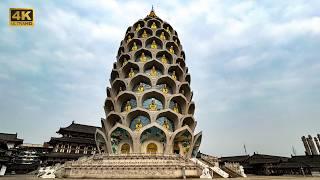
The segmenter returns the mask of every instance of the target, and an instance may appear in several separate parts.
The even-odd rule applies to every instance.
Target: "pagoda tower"
[[[179,154],[186,157],[195,157],[198,151],[202,137],[201,132],[195,135],[194,131],[197,123],[194,118],[195,105],[192,101],[193,94],[190,87],[190,82],[191,78],[185,63],[185,55],[177,33],[170,24],[160,19],[152,9],[149,15],[145,18],[138,21],[128,28],[124,38],[121,42],[117,55],[117,62],[114,63],[110,79],[111,88],[107,87],[107,97],[105,101],[104,107],[106,118],[102,120],[102,131],[98,130],[96,134],[97,143],[100,151],[112,154],[145,153],[168,154]]]
[[[158,18],[153,9],[146,18],[139,20],[127,29],[125,36],[120,45],[117,55],[117,60],[113,65],[110,80],[111,88],[107,87],[107,97],[104,104],[106,118],[101,120],[102,128],[96,130],[95,139],[99,153],[87,158],[85,157],[76,161],[67,162],[55,173],[57,177],[82,178],[111,178],[118,179],[139,178],[143,179],[148,178],[179,178],[199,178],[203,169],[193,161],[198,152],[202,137],[202,133],[194,134],[196,123],[194,116],[195,105],[192,101],[192,92],[190,88],[190,75],[185,63],[185,55],[177,33],[171,25]]]

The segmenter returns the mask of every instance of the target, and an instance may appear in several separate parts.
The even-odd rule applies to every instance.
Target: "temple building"
[[[42,165],[48,154],[48,153],[52,151],[52,146],[50,146],[46,143],[42,144],[35,144],[25,143],[18,146],[18,151],[14,159],[12,170],[14,170],[16,174],[23,174],[31,172],[37,169]]]
[[[67,161],[76,160],[80,157],[85,156],[90,156],[96,153],[97,147],[96,149],[95,136],[96,129],[99,129],[99,127],[92,126],[80,124],[78,124],[73,121],[69,126],[60,128],[57,132],[62,137],[52,137],[48,143],[49,145],[53,147],[52,151],[48,154],[46,156],[44,160],[46,165],[55,165],[57,162],[62,164]]]
[[[107,87],[107,96],[104,103],[104,109],[106,117],[101,120],[102,128],[97,129],[95,139],[100,153],[88,159],[65,163],[63,176],[75,178],[168,178],[199,177],[201,173],[201,168],[189,159],[196,156],[202,139],[202,133],[194,133],[197,122],[194,117],[195,105],[192,100],[193,94],[190,87],[191,77],[185,62],[186,57],[177,33],[170,24],[159,18],[152,9],[147,17],[139,20],[128,28],[118,50],[116,59],[110,77],[111,87]],[[98,173],[93,166],[99,167]]]
[[[18,146],[23,143],[23,139],[19,139],[17,136],[17,133],[13,134],[7,133],[0,133],[0,175],[4,175],[7,171],[11,172],[13,169],[14,161],[15,157],[17,154],[18,150]]]

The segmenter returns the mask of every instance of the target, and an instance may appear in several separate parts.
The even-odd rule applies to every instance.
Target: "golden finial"
[[[154,11],[153,5],[152,4],[152,8],[148,16],[153,18],[157,17]]]

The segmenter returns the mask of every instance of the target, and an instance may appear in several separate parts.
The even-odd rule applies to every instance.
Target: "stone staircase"
[[[203,172],[202,177],[205,178],[228,178],[229,176],[229,174],[225,172],[217,166],[213,166],[208,163],[207,163],[202,159],[195,158],[191,158],[191,162],[192,161],[198,165],[203,169]],[[209,177],[206,173],[207,170],[210,176]]]
[[[98,154],[90,157],[86,159],[84,158],[77,161],[66,162],[59,177],[74,178],[111,178],[115,179],[124,178],[126,179],[131,178],[142,178],[144,179],[155,178],[159,179],[164,178],[169,178],[173,179],[178,178],[180,179],[185,178],[199,178],[201,173],[201,169],[193,162],[185,159],[179,155],[147,154],[133,154],[120,155]]]

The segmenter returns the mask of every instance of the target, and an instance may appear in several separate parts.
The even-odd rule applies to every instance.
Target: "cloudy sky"
[[[104,117],[103,104],[106,96],[105,87],[110,86],[108,81],[120,42],[124,37],[127,27],[148,14],[153,3],[158,16],[172,25],[177,31],[186,54],[186,62],[192,77],[191,84],[196,105],[197,132],[202,130],[204,136],[200,151],[218,156],[237,155],[244,154],[243,145],[245,144],[249,153],[254,152],[289,156],[292,152],[292,145],[299,154],[303,154],[304,149],[299,137],[309,134],[316,135],[320,130],[320,1],[297,0],[279,1],[230,0],[194,1],[104,1],[91,0],[83,1],[77,0],[33,1],[1,0],[0,8],[0,132],[16,133],[28,143],[42,143],[49,140],[61,126],[66,126],[75,120],[74,122],[100,126],[100,118]],[[31,7],[35,9],[36,25],[32,28],[8,27],[8,10],[14,7]]]

